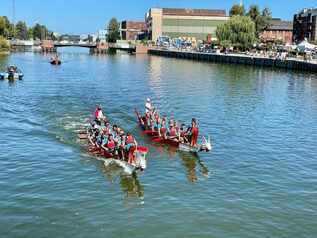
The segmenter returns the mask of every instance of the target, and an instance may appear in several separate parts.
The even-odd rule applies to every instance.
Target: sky
[[[21,20],[25,21],[29,25],[33,25],[38,22],[47,26],[50,30],[61,33],[78,34],[84,34],[93,33],[100,29],[104,29],[111,17],[115,17],[119,20],[144,20],[145,13],[152,7],[196,8],[217,9],[225,9],[228,13],[232,5],[241,1],[239,0],[15,0],[15,21]],[[285,20],[292,20],[295,13],[304,8],[317,7],[317,0],[243,0],[246,9],[252,4],[257,4],[262,8],[266,7],[270,8],[274,17],[281,18]],[[0,15],[7,15],[11,21],[13,14],[13,0],[0,0]]]

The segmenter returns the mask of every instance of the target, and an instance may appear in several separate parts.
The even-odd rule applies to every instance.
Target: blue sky
[[[113,16],[120,20],[128,19],[133,20],[143,20],[146,12],[150,7],[173,7],[196,8],[225,9],[228,11],[234,3],[239,3],[239,0],[146,0],[15,0],[16,4],[16,20],[22,20],[26,21],[28,25],[32,25],[36,22],[46,24],[50,30],[56,31],[62,33],[71,33],[76,34],[93,33],[100,29],[104,28],[109,19]],[[305,7],[317,7],[317,0],[244,0],[244,3],[247,8],[250,4],[257,4],[261,7],[269,7],[273,13],[273,17],[278,17],[288,20],[292,20],[294,13]],[[6,15],[12,20],[12,0],[0,0],[0,15]]]

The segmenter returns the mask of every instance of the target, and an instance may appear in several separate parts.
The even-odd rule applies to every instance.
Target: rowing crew
[[[95,120],[91,124],[91,126],[88,131],[89,135],[89,139],[92,144],[98,148],[102,149],[107,152],[113,154],[117,156],[122,160],[126,160],[131,148],[137,146],[137,143],[135,139],[129,132],[125,133],[123,129],[120,128],[116,125],[111,126],[109,122],[104,115],[102,111],[101,107],[98,106],[95,112]]]
[[[167,138],[176,140],[182,143],[186,143],[193,147],[196,147],[198,138],[199,132],[198,124],[196,119],[192,117],[191,126],[186,128],[184,124],[179,125],[173,118],[169,119],[165,116],[161,117],[158,111],[153,107],[150,99],[148,98],[145,105],[145,115],[143,118],[143,122],[146,127],[150,130],[154,132],[158,132],[159,137]]]

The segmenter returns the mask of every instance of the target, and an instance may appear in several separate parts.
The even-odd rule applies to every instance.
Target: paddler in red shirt
[[[190,145],[193,147],[196,147],[197,146],[197,142],[199,133],[199,130],[197,122],[195,118],[192,118],[191,126],[190,130],[191,134],[191,138],[190,142],[191,141]]]

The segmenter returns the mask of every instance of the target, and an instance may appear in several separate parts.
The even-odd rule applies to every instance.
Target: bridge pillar
[[[98,42],[95,48],[91,48],[90,53],[97,54],[106,54],[108,52],[109,46],[107,42]]]
[[[54,46],[54,42],[51,40],[43,40],[41,44],[42,52],[48,53],[49,52],[56,52],[56,48]]]
[[[135,49],[135,53],[138,54],[147,54],[148,52],[149,47],[145,45],[139,44],[137,44]]]

